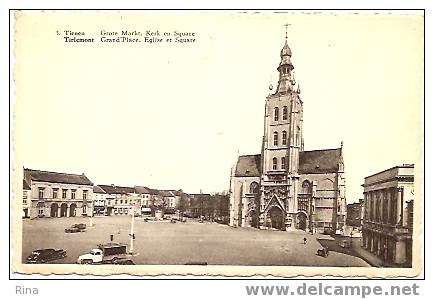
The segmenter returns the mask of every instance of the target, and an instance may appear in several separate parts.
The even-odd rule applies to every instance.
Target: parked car
[[[317,255],[324,257],[327,257],[329,255],[329,251],[327,247],[324,247],[317,250]]]
[[[81,223],[79,224],[75,224],[68,228],[65,228],[65,233],[73,233],[82,232],[86,230],[86,224]]]
[[[324,234],[327,235],[331,235],[333,231],[331,228],[326,227],[325,229],[324,227]]]
[[[26,259],[26,263],[32,264],[41,263],[47,263],[45,262],[61,259],[66,257],[67,255],[65,250],[61,249],[55,250],[57,249],[48,248],[50,249],[40,249],[32,251],[32,252]]]

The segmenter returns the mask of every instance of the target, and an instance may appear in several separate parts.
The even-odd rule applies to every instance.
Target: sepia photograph
[[[419,276],[423,268],[424,204],[424,11],[358,11],[248,10],[244,11],[176,10],[45,10],[18,10],[10,12],[13,23],[12,80],[12,172],[11,214],[12,272],[28,274],[147,275],[195,275],[241,277],[256,275],[281,277],[320,276],[382,278]]]

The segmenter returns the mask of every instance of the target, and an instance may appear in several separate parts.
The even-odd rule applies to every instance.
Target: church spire
[[[280,53],[281,61],[277,69],[279,72],[279,78],[277,92],[282,94],[292,90],[292,86],[291,73],[294,67],[291,61],[292,52],[288,45],[287,40],[287,26],[291,24],[286,24],[285,26],[286,28],[285,43]]]

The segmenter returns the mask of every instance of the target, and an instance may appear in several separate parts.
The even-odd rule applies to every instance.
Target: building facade
[[[359,202],[354,203],[350,204],[347,205],[347,212],[346,223],[348,226],[357,227],[361,227],[363,222],[364,210],[364,200],[360,198]]]
[[[24,180],[30,188],[30,200],[27,207],[30,218],[51,217],[63,217],[90,216],[92,213],[93,183],[84,175],[60,173],[47,171],[35,170],[24,168]]]
[[[28,183],[24,180],[23,181],[23,212],[22,217],[25,218],[29,218],[30,216],[31,198],[31,189]]]
[[[106,194],[106,215],[129,215],[132,213],[140,213],[140,201],[139,194],[136,193],[134,187],[129,187],[117,186],[113,185],[97,185],[102,188]]]
[[[411,267],[412,253],[413,216],[414,196],[414,164],[406,164],[402,166],[397,166],[378,173],[365,178],[363,186],[364,188],[364,201],[365,203],[362,230],[363,235],[362,242],[364,248],[380,257],[387,264],[393,264]]]
[[[333,149],[305,151],[303,135],[303,102],[301,98],[301,90],[294,77],[294,67],[291,61],[292,53],[286,41],[280,55],[281,61],[278,67],[279,79],[275,92],[270,84],[270,93],[265,100],[264,130],[261,154],[240,156],[232,169],[230,192],[230,226],[251,226],[263,229],[274,229],[285,230],[298,229],[316,231],[321,231],[342,229],[345,223],[346,210],[343,147]]]
[[[93,196],[94,194],[93,205],[94,215],[106,215],[107,198],[107,194],[106,193],[100,186],[97,185],[93,187]]]

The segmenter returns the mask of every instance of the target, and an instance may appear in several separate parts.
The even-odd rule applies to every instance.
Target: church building
[[[304,151],[303,126],[303,103],[300,88],[294,77],[294,67],[291,61],[292,54],[286,39],[285,44],[280,54],[281,61],[277,69],[279,73],[279,79],[276,91],[270,84],[270,94],[266,97],[264,123],[264,130],[261,154],[239,156],[236,163],[232,168],[230,192],[230,225],[237,227],[254,227],[262,229],[290,230],[295,229],[325,233],[335,233],[342,229],[345,223],[346,209],[344,164],[343,155],[343,142],[339,148]]]

